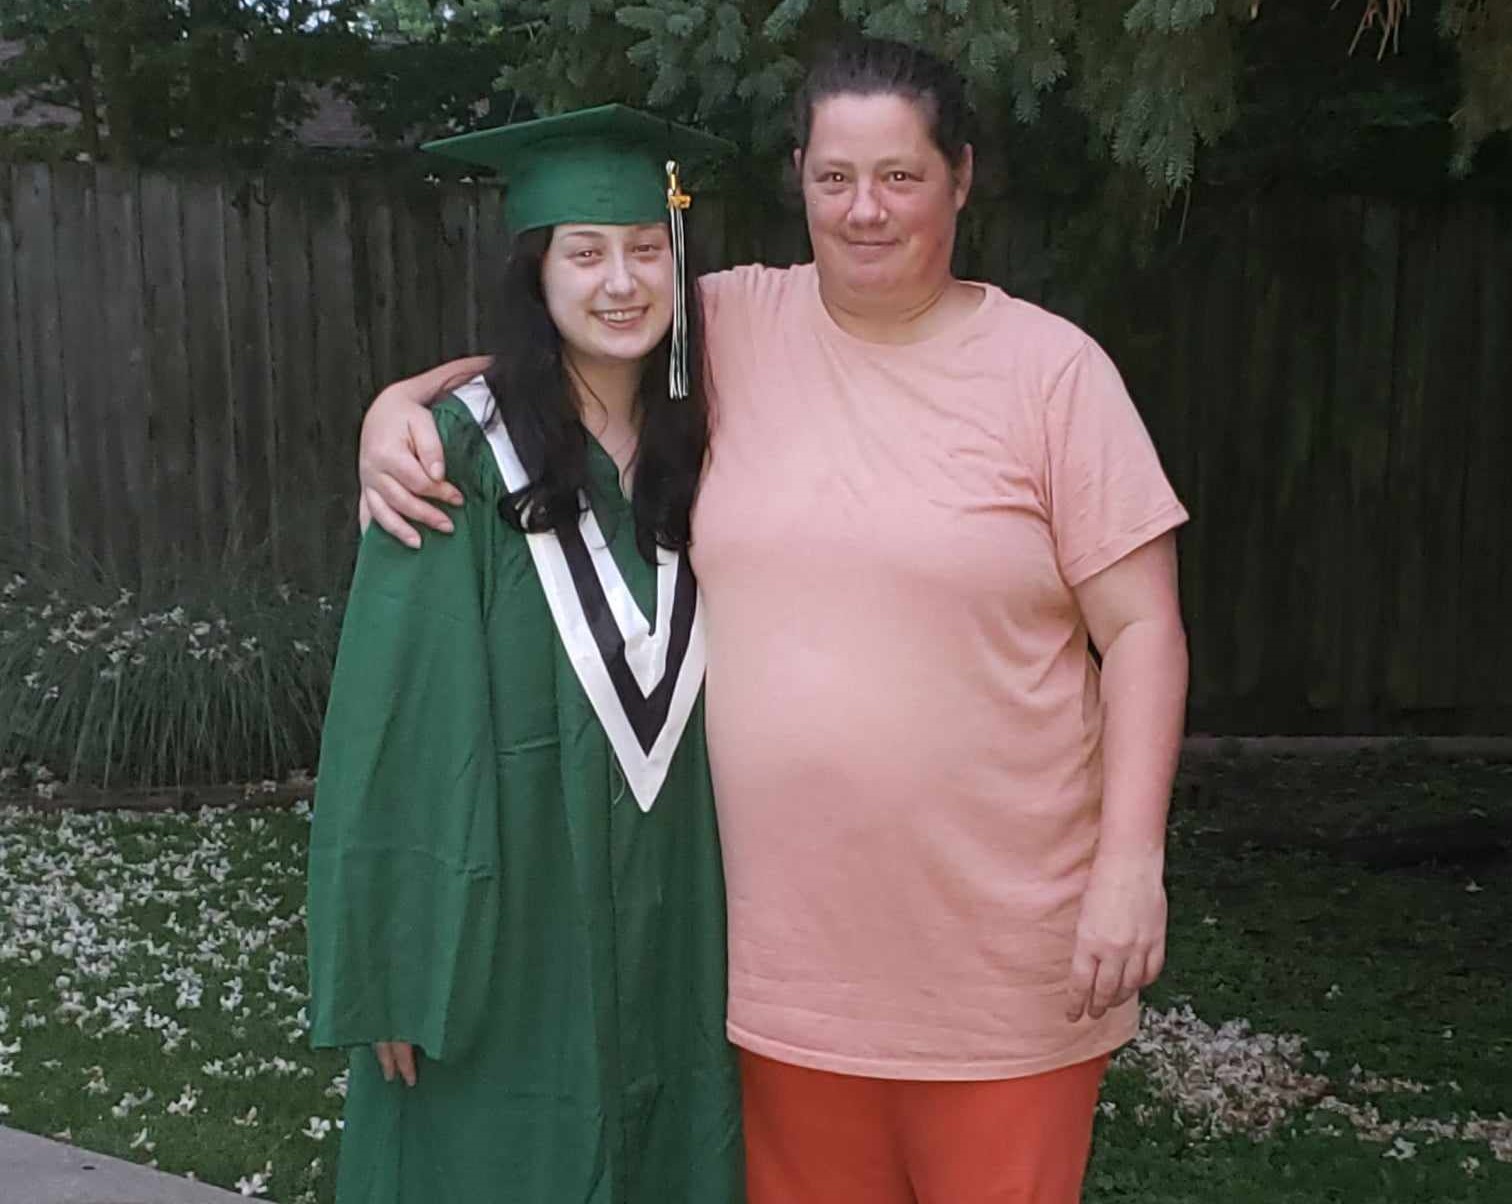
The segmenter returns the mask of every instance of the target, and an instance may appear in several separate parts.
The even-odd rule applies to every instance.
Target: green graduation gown
[[[665,635],[696,594],[689,575],[672,580],[637,554],[630,510],[611,459],[590,439],[591,513],[567,575],[595,605],[554,616],[548,577],[533,559],[570,541],[518,533],[499,518],[504,462],[477,422],[487,390],[478,381],[436,408],[450,476],[465,493],[452,536],[428,535],[416,553],[374,528],[362,542],[344,623],[323,742],[311,841],[309,915],[313,1043],[352,1048],[338,1184],[339,1204],[736,1204],[744,1198],[737,1069],[725,1036],[725,920],[722,872],[703,728],[701,628],[690,637],[687,620],[651,651],[632,632],[615,657],[615,623]],[[371,1043],[406,1040],[417,1047],[418,1086],[383,1081]],[[604,685],[651,684],[661,682],[606,724]],[[584,548],[598,538],[598,568],[585,571]],[[641,751],[610,742],[628,730],[640,737]]]

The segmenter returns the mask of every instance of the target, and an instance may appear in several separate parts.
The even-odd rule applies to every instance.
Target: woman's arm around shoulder
[[[471,357],[447,362],[418,375],[390,384],[376,396],[364,419],[359,447],[360,521],[364,530],[371,520],[411,549],[420,547],[420,536],[412,522],[449,535],[453,527],[446,513],[427,499],[459,506],[462,495],[447,478],[442,445],[429,407],[452,390],[488,369],[491,362],[487,357]]]

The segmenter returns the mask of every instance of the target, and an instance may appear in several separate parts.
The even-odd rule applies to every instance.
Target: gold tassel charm
[[[691,197],[680,189],[678,178],[678,164],[670,159],[665,166],[668,182],[667,199],[674,264],[674,309],[672,327],[669,372],[669,393],[673,400],[685,399],[689,394],[687,284],[685,236],[683,212],[691,206]]]

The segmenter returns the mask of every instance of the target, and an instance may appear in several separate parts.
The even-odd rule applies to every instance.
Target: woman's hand
[[[428,406],[436,399],[488,368],[489,360],[475,358],[449,362],[415,377],[391,384],[378,395],[364,419],[359,448],[359,520],[364,530],[372,520],[409,547],[419,548],[420,536],[412,521],[446,534],[454,529],[449,517],[426,499],[460,506],[463,495],[446,479],[444,453]]]
[[[1158,978],[1165,961],[1167,903],[1163,880],[1163,851],[1130,854],[1099,854],[1094,863],[1083,898],[1071,968],[1071,982],[1066,1013],[1068,1021],[1079,1021],[1084,1014],[1098,1020],[1110,1009],[1121,1005]]]
[[[416,1062],[413,1045],[405,1042],[379,1042],[374,1044],[374,1051],[386,1082],[392,1082],[397,1074],[408,1087],[414,1087],[417,1081]]]

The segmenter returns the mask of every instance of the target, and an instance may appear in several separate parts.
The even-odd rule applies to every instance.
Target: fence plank
[[[1363,275],[1359,329],[1355,346],[1343,350],[1357,362],[1357,394],[1339,399],[1334,413],[1348,416],[1342,439],[1347,440],[1350,490],[1346,529],[1353,569],[1345,580],[1343,683],[1344,700],[1353,721],[1364,719],[1384,692],[1384,671],[1379,655],[1387,620],[1387,603],[1378,585],[1386,573],[1389,541],[1379,538],[1388,514],[1387,485],[1393,402],[1393,347],[1397,317],[1396,286],[1400,254],[1396,207],[1372,200],[1363,207],[1361,231],[1361,268]]]
[[[395,262],[395,239],[392,197],[387,193],[366,187],[362,190],[361,255],[367,271],[358,279],[356,296],[372,357],[374,387],[379,388],[400,376],[400,359],[398,343],[398,283]]]
[[[54,235],[53,174],[42,165],[25,165],[14,168],[13,191],[16,232],[13,248],[17,301],[19,395],[26,401],[24,473],[31,499],[28,541],[41,552],[69,552],[68,440],[67,413],[61,364],[62,346]]]
[[[435,231],[435,253],[433,259],[438,289],[438,361],[455,358],[471,350],[475,287],[474,260],[475,236],[471,203],[467,194],[451,191],[440,196]]]
[[[314,445],[319,426],[312,409],[319,403],[314,384],[314,343],[311,316],[311,256],[305,196],[297,181],[284,181],[274,188],[268,215],[270,236],[267,247],[270,288],[269,352],[273,373],[272,435],[274,474],[270,527],[274,562],[277,572],[300,577],[319,559],[320,538],[313,530],[307,502],[321,486],[318,477],[319,449]]]
[[[1197,346],[1188,349],[1209,394],[1198,435],[1210,467],[1191,508],[1203,518],[1194,528],[1192,543],[1197,560],[1197,612],[1205,620],[1193,628],[1193,676],[1198,700],[1233,702],[1237,643],[1242,636],[1237,626],[1232,580],[1247,500],[1233,483],[1241,478],[1248,451],[1238,439],[1238,425],[1232,412],[1238,377],[1239,348],[1244,316],[1238,305],[1244,270],[1243,256],[1231,254],[1192,260],[1190,269],[1201,304],[1197,319]]]
[[[197,504],[196,545],[202,565],[226,563],[234,546],[232,510],[245,488],[240,476],[228,399],[232,391],[229,337],[229,286],[226,273],[222,183],[214,178],[192,177],[182,181],[184,285],[187,299],[186,328],[193,438],[192,494]]]
[[[1467,417],[1475,402],[1468,365],[1474,362],[1474,313],[1477,248],[1469,212],[1459,209],[1446,213],[1439,227],[1430,305],[1424,318],[1433,338],[1425,372],[1424,446],[1433,451],[1424,458],[1424,557],[1425,605],[1418,618],[1421,693],[1420,706],[1442,710],[1454,706],[1457,664],[1462,638],[1462,608],[1466,595],[1462,549],[1467,442],[1479,436]]]
[[[1423,696],[1421,666],[1420,631],[1428,601],[1425,546],[1428,540],[1423,451],[1426,427],[1428,362],[1435,353],[1435,340],[1429,317],[1437,287],[1435,267],[1439,216],[1420,210],[1408,215],[1403,227],[1396,289],[1401,312],[1414,315],[1414,321],[1397,323],[1393,359],[1393,422],[1391,438],[1391,528],[1394,533],[1392,570],[1381,582],[1389,601],[1383,657],[1386,666],[1385,701],[1395,710],[1420,708]]]
[[[69,504],[67,514],[67,542],[70,552],[84,562],[108,563],[110,558],[104,523],[105,507],[94,499],[98,482],[103,474],[102,450],[96,432],[109,420],[102,405],[102,373],[107,367],[94,352],[102,321],[99,291],[82,285],[99,277],[94,232],[98,218],[93,173],[76,165],[62,165],[54,170],[53,219],[60,340],[58,361],[66,437],[56,450],[61,460],[60,481]]]
[[[345,188],[324,179],[311,191],[312,296],[316,299],[314,385],[316,402],[313,406],[316,486],[310,505],[319,515],[315,533],[322,537],[311,569],[317,579],[338,575],[348,559],[356,517],[352,475],[356,452],[356,435],[362,409],[373,388],[369,373],[354,369],[358,355],[351,202]]]
[[[127,581],[140,586],[144,543],[143,501],[148,491],[146,336],[137,179],[135,173],[112,168],[95,168],[94,178],[97,224],[95,239],[102,287],[95,289],[101,300],[99,363],[106,392],[102,408],[109,420],[95,431],[103,470],[94,504],[104,511],[112,567]]]
[[[173,581],[186,567],[186,550],[194,548],[198,520],[195,514],[194,419],[191,403],[192,382],[188,357],[183,225],[178,179],[156,173],[145,173],[140,180],[142,252],[146,307],[148,403],[147,410],[148,487],[146,493],[146,560],[148,569]]]
[[[1312,415],[1318,456],[1315,462],[1314,490],[1318,508],[1310,552],[1318,572],[1309,642],[1308,702],[1318,709],[1336,713],[1347,704],[1346,653],[1349,626],[1355,617],[1349,612],[1350,578],[1357,550],[1350,543],[1348,507],[1351,501],[1348,454],[1347,413],[1339,413],[1340,405],[1351,407],[1361,388],[1359,365],[1354,355],[1362,324],[1362,293],[1366,285],[1362,255],[1362,204],[1351,198],[1329,203],[1323,216],[1336,257],[1332,321],[1322,334],[1330,347],[1326,394],[1318,396],[1322,406]]]
[[[1225,490],[1241,498],[1230,543],[1232,593],[1233,663],[1228,686],[1235,698],[1253,698],[1261,691],[1263,670],[1273,653],[1274,626],[1266,584],[1274,577],[1271,565],[1277,549],[1271,536],[1274,522],[1273,507],[1264,503],[1273,490],[1280,458],[1270,418],[1279,399],[1277,383],[1282,322],[1282,281],[1271,264],[1257,210],[1251,205],[1245,211],[1246,247],[1236,315],[1236,379],[1228,414],[1239,456]]]
[[[228,501],[231,536],[244,557],[271,560],[272,502],[276,473],[273,421],[274,392],[270,348],[270,309],[267,246],[267,201],[265,180],[252,177],[227,181],[221,194],[227,345],[231,378],[225,403],[230,443],[237,461],[238,490]]]
[[[1507,609],[1512,592],[1512,489],[1508,486],[1507,449],[1512,448],[1512,408],[1506,404],[1506,350],[1512,346],[1512,234],[1503,212],[1488,207],[1479,212],[1482,254],[1481,308],[1475,418],[1478,492],[1469,496],[1468,503],[1496,516],[1496,522],[1488,524],[1477,554],[1484,569],[1477,595],[1483,606],[1473,646],[1480,677],[1469,678],[1479,707],[1512,709],[1512,640],[1507,637]],[[1487,401],[1501,397],[1499,406]],[[1479,422],[1487,422],[1482,435]]]
[[[400,353],[399,371],[406,376],[438,363],[442,358],[439,284],[437,268],[439,216],[435,189],[428,188],[408,190],[403,205],[393,211],[396,283],[394,297]]]
[[[477,193],[476,236],[476,253],[477,263],[474,275],[474,290],[478,297],[476,326],[469,352],[475,354],[488,354],[496,346],[502,317],[500,309],[501,286],[508,258],[508,238],[503,215],[503,196],[500,188],[481,188]]]
[[[0,474],[0,552],[9,564],[23,563],[23,552],[30,547],[30,492],[27,477],[27,432],[25,419],[34,404],[24,395],[20,371],[19,282],[15,250],[17,231],[14,219],[13,172],[9,165],[0,162]]]

